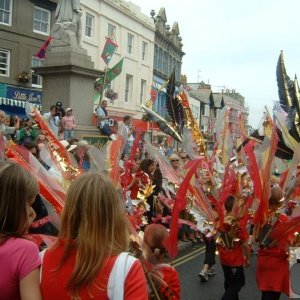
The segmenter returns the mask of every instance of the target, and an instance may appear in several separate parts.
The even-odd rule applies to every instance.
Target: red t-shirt
[[[170,265],[164,264],[157,264],[154,269],[156,273],[158,273],[164,282],[166,284],[161,284],[160,286],[160,290],[162,294],[167,298],[165,299],[176,300],[180,300],[180,283],[177,271],[172,267]]]
[[[61,269],[55,271],[61,258],[63,251],[63,246],[60,246],[54,249],[47,250],[43,259],[42,276],[41,288],[43,300],[49,300],[58,299],[60,300],[71,299],[67,291],[67,285],[73,270],[76,260],[76,251],[73,251],[68,259]],[[126,277],[124,285],[124,300],[144,300],[148,299],[147,285],[144,273],[140,263],[137,259],[133,264]],[[90,289],[85,288],[80,291],[81,300],[91,299],[104,300],[109,300],[107,293],[107,287],[110,273],[118,256],[113,256],[107,258],[103,268],[99,272],[96,278],[97,286],[93,285]],[[94,297],[93,299],[90,295]]]
[[[145,186],[149,184],[150,183],[149,178],[149,176],[145,173],[139,170],[135,175],[133,175],[130,173],[126,172],[121,175],[121,184],[123,189],[127,189],[127,188],[131,183],[135,177],[139,180],[139,182]],[[139,186],[138,184],[134,184],[131,188],[131,192],[130,196],[132,200],[137,199],[138,192],[139,190]]]

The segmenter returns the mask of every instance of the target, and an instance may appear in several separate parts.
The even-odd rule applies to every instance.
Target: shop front
[[[40,111],[42,107],[42,93],[40,90],[25,88],[21,88],[17,86],[8,85],[6,84],[0,83],[0,110],[4,111],[8,115],[16,115],[22,118],[26,118],[26,110],[25,112],[26,103],[30,103],[36,106]]]

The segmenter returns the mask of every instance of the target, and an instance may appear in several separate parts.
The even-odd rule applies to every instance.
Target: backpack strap
[[[41,283],[42,278],[43,262],[45,254],[47,249],[45,249],[40,252],[39,253],[39,257],[41,262],[40,269],[40,283]]]
[[[123,300],[124,298],[124,286],[127,275],[129,272],[132,266],[137,259],[135,258],[127,252],[122,252],[117,258],[115,262],[109,277],[107,289],[107,294],[109,299],[112,300]]]

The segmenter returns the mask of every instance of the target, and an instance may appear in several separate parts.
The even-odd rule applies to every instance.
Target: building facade
[[[216,116],[215,105],[214,99],[211,87],[209,84],[205,84],[203,81],[199,83],[188,83],[189,90],[189,96],[197,99],[200,103],[199,126],[200,130],[204,133],[207,138],[211,140],[213,136],[214,129]]]
[[[115,102],[109,104],[109,112],[112,117],[120,118],[127,114],[140,120],[142,116],[140,104],[148,102],[153,76],[154,41],[155,26],[152,18],[142,14],[139,8],[132,3],[121,0],[81,0],[82,16],[82,43],[94,63],[95,69],[99,70],[99,77],[103,72],[106,66],[101,58],[101,54],[106,41],[105,37],[110,37],[119,45],[108,66],[111,69],[120,59],[124,57],[122,73],[112,81],[111,89],[119,95]],[[2,0],[0,5],[0,108],[9,113],[15,113],[25,116],[25,103],[28,101],[42,105],[42,77],[34,73],[30,67],[41,66],[43,62],[34,56],[50,34],[52,26],[55,22],[54,17],[56,7],[58,0]]]
[[[215,126],[218,115],[218,111],[224,107],[229,107],[229,119],[228,117],[229,126],[233,140],[236,143],[242,136],[242,130],[240,124],[240,115],[244,121],[243,125],[247,135],[249,130],[248,122],[249,110],[245,102],[245,98],[234,90],[223,90],[222,92],[218,93],[213,92],[210,85],[203,82],[198,83],[189,83],[187,84],[189,91],[189,96],[194,98],[200,101],[200,115],[199,126],[201,130],[207,138],[207,141],[213,141],[216,130]]]
[[[249,109],[245,102],[245,97],[244,97],[238,93],[234,90],[226,90],[219,93],[214,94],[214,97],[218,97],[225,106],[229,108],[229,116],[228,123],[229,121],[229,126],[233,140],[235,144],[242,138],[242,131],[240,121],[240,116],[242,116],[243,124],[246,134],[249,134],[249,124],[248,126]]]
[[[109,37],[117,43],[118,47],[107,67],[111,68],[124,57],[122,73],[113,80],[110,87],[114,92],[118,94],[118,98],[113,103],[109,103],[108,109],[111,116],[122,118],[125,115],[129,115],[136,119],[142,119],[142,114],[140,105],[146,103],[149,99],[153,73],[154,41],[154,35],[155,29],[153,20],[141,12],[139,7],[130,2],[119,0],[81,0],[81,5],[83,12],[82,18],[83,28],[83,46],[88,52],[94,63],[95,69],[99,69],[99,74],[104,71],[106,66],[101,57],[102,52],[106,41],[105,37]],[[100,99],[95,99],[95,105],[98,105]]]
[[[55,1],[45,0],[36,0],[32,1],[28,0],[4,0],[0,2],[0,101],[0,110],[4,110],[7,114],[17,114],[25,117],[25,105],[27,101],[36,104],[40,109],[42,101],[42,96],[41,89],[43,79],[32,71],[30,67],[40,66],[42,62],[34,56],[49,35],[54,19],[54,13],[56,6]]]
[[[154,63],[153,68],[153,86],[157,91],[157,98],[154,103],[153,110],[164,117],[166,113],[166,100],[167,96],[166,91],[166,81],[175,69],[175,76],[177,88],[180,86],[180,82],[182,59],[185,53],[181,50],[183,46],[178,23],[174,22],[172,28],[167,24],[167,20],[165,8],[161,8],[156,15],[154,9],[150,13],[154,21],[155,27]]]

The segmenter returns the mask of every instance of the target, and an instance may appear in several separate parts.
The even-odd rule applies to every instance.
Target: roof
[[[167,21],[167,19],[165,9],[163,6],[162,9],[161,7],[156,17],[160,17],[165,24]]]
[[[172,27],[172,31],[174,31],[178,36],[180,34],[178,22],[174,22],[174,23]]]
[[[195,89],[190,91],[189,94],[189,95],[205,104],[213,104],[214,99],[213,98],[211,89],[203,88],[205,89]]]

